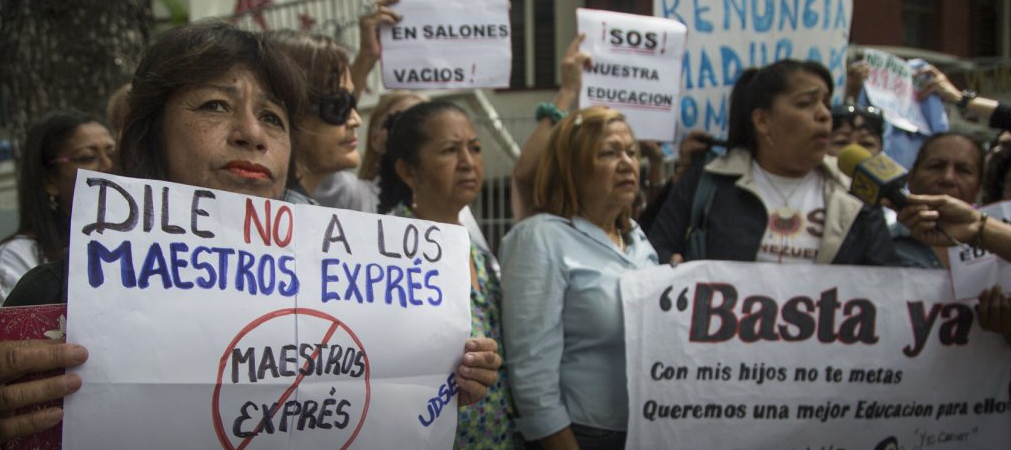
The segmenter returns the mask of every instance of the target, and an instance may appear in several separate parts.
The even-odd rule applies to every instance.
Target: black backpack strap
[[[708,214],[715,195],[716,185],[712,175],[703,169],[692,201],[689,225],[686,231],[686,250],[685,261],[701,260],[706,258],[706,239],[708,223]],[[715,159],[716,155],[712,152],[707,152],[704,165]]]

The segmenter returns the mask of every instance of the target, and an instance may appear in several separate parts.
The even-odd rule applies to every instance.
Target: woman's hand
[[[492,338],[473,338],[466,341],[463,362],[457,370],[457,383],[460,388],[459,397],[459,405],[464,406],[475,403],[483,398],[487,393],[487,388],[498,381],[498,370],[502,364],[502,360],[498,353],[497,344]]]
[[[846,99],[855,101],[855,100],[859,95],[863,87],[863,83],[869,74],[869,66],[866,61],[857,61],[848,65],[847,70],[845,92]]]
[[[984,290],[979,296],[979,303],[976,308],[977,316],[980,324],[983,329],[1001,334],[1011,344],[1011,298],[1003,293],[1002,289],[998,284],[991,288]]]
[[[978,234],[982,216],[971,205],[947,195],[910,195],[908,199],[910,204],[898,212],[898,221],[909,229],[913,237],[927,245],[936,246],[949,246],[957,244],[950,239],[955,239],[960,242],[969,242]]]
[[[932,93],[938,93],[943,101],[947,103],[956,103],[961,100],[962,92],[955,87],[946,76],[946,75],[931,64],[920,69],[914,76],[930,76],[929,80],[920,90],[917,94],[918,101],[922,101],[928,97]]]
[[[0,443],[6,442],[14,438],[38,433],[55,425],[63,419],[63,413],[60,408],[54,407],[19,415],[14,415],[14,410],[23,407],[61,398],[75,392],[81,387],[82,381],[77,374],[62,374],[43,379],[7,385],[3,385],[26,374],[80,365],[88,359],[87,350],[82,346],[55,341],[33,340],[0,342]]]
[[[560,65],[561,79],[560,91],[577,98],[582,85],[582,73],[584,69],[589,69],[592,64],[591,56],[588,53],[580,51],[580,46],[586,36],[585,33],[576,36],[570,43],[562,60]],[[561,110],[566,110],[572,105],[559,105],[556,100],[556,106]]]
[[[382,51],[378,31],[379,27],[383,24],[391,25],[401,20],[401,15],[392,10],[389,6],[398,2],[400,0],[381,0],[376,2],[374,11],[360,17],[359,22],[360,39],[359,50],[351,66],[352,80],[355,87],[354,94],[357,99],[361,93],[367,89],[366,82],[367,76],[381,56]]]

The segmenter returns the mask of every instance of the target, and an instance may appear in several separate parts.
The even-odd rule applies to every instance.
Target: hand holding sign
[[[457,383],[460,389],[459,398],[459,404],[463,406],[473,404],[480,400],[486,395],[488,387],[494,384],[498,379],[498,370],[501,366],[502,360],[498,353],[497,343],[491,338],[472,338],[467,341],[462,365],[457,370]]]
[[[354,96],[359,97],[361,92],[367,89],[366,79],[377,61],[381,58],[382,50],[379,38],[379,26],[384,25],[392,25],[401,20],[401,15],[388,6],[398,2],[400,0],[383,0],[375,3],[375,8],[372,12],[361,17],[359,21],[360,40],[358,52],[350,68],[355,89]]]
[[[7,385],[5,384],[24,375],[80,365],[88,359],[87,350],[82,346],[54,341],[32,340],[0,342],[0,444],[16,437],[31,435],[54,426],[63,419],[63,411],[54,407],[19,415],[13,415],[15,409],[54,400],[76,392],[82,385],[81,377],[75,374],[64,374],[38,380],[28,381]]]

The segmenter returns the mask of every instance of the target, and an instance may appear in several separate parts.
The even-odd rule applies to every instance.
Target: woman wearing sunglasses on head
[[[0,305],[19,279],[29,270],[43,263],[61,258],[68,244],[70,214],[77,170],[109,171],[116,144],[106,127],[94,117],[78,111],[54,111],[37,121],[29,130],[23,156],[20,162],[18,182],[19,225],[16,233],[6,238],[0,245]]]
[[[879,154],[883,149],[882,139],[884,122],[881,110],[875,107],[850,104],[832,106],[832,129],[828,154],[834,156],[838,156],[846,146],[853,144],[860,145],[873,154]]]
[[[345,50],[331,38],[321,35],[301,33],[291,30],[268,32],[267,38],[295,61],[305,76],[308,88],[308,106],[297,120],[301,127],[294,130],[295,165],[294,170],[295,179],[289,181],[289,187],[307,196],[312,196],[323,181],[331,175],[346,169],[357,167],[359,163],[357,129],[362,121],[357,112],[350,67]],[[348,207],[348,205],[338,205],[321,202],[327,206]]]

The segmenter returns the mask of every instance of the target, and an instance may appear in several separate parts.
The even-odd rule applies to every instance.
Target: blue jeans
[[[622,431],[608,430],[579,425],[574,423],[570,425],[581,450],[624,450],[627,432]]]

